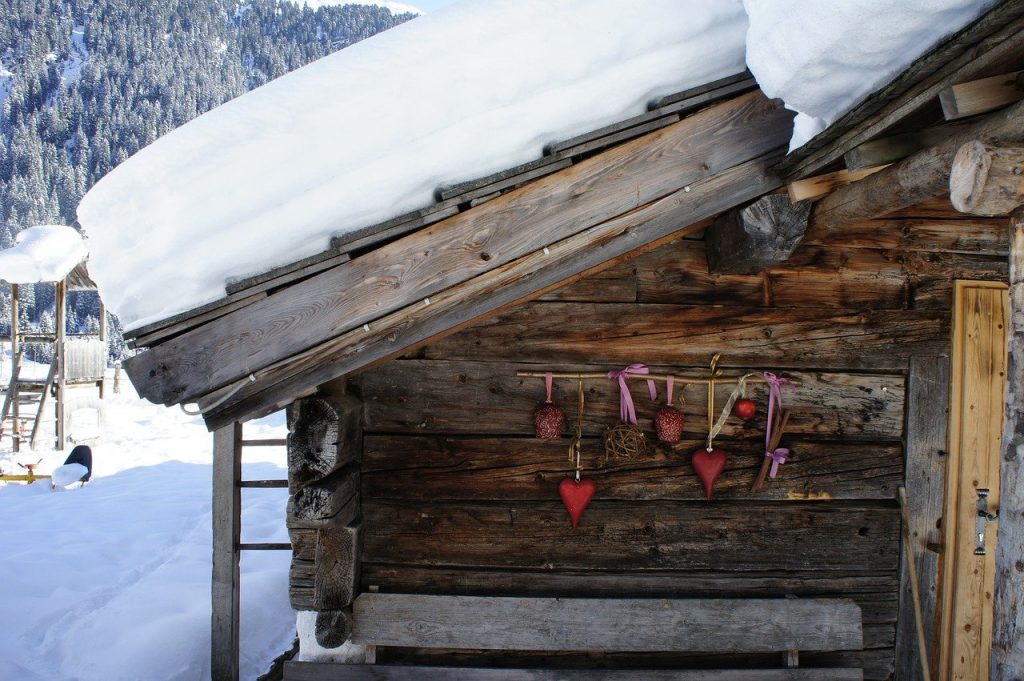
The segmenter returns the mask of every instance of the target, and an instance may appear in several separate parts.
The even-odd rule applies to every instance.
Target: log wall
[[[947,355],[953,279],[1006,279],[1006,221],[959,217],[945,203],[933,202],[820,239],[810,234],[785,264],[758,275],[710,275],[700,238],[679,240],[350,379],[349,389],[363,399],[363,444],[359,479],[362,518],[359,589],[440,594],[657,597],[830,596],[853,598],[863,608],[865,652],[801,655],[801,663],[864,665],[866,680],[891,678],[899,594],[900,530],[896,491],[904,479],[906,380],[911,359]],[[794,411],[785,442],[793,451],[779,478],[755,494],[749,489],[763,458],[765,387],[753,389],[761,413],[749,423],[731,419],[717,443],[731,455],[711,502],[706,502],[689,460],[706,432],[706,395],[697,387],[686,389],[686,443],[633,459],[606,459],[600,439],[603,429],[618,420],[618,388],[611,380],[586,383],[584,467],[599,489],[577,530],[572,530],[555,488],[571,469],[565,456],[569,438],[554,443],[533,439],[532,411],[543,396],[543,380],[515,377],[516,370],[603,371],[642,361],[658,371],[700,374],[717,351],[728,376],[751,370],[777,370],[802,384],[785,398]],[[663,667],[717,664],[706,656],[450,651],[381,648],[377,660],[447,664]],[[575,409],[575,383],[556,380],[555,400],[573,421]],[[638,382],[633,392],[643,427],[649,432],[655,410]],[[778,659],[751,656],[741,663],[778,665]],[[723,386],[716,395],[720,406],[730,390]]]

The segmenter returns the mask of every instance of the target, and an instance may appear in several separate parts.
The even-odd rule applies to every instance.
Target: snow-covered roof
[[[0,251],[0,279],[15,284],[61,281],[78,265],[88,257],[86,245],[80,233],[72,227],[59,225],[44,225],[24,229],[16,235],[14,247]]]
[[[607,0],[466,0],[358,43],[243,95],[157,140],[103,178],[84,198],[77,212],[92,249],[90,269],[108,304],[130,330],[222,298],[225,284],[324,251],[332,238],[432,204],[434,190],[536,160],[546,145],[640,114],[650,100],[743,71],[746,60],[768,93],[822,121],[830,121],[941,38],[980,14],[992,0],[911,0],[884,6],[887,30],[876,29],[881,0],[850,0],[819,7],[811,0]],[[893,26],[911,26],[913,38],[906,46]]]

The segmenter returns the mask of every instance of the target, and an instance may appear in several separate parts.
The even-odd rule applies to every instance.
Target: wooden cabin
[[[653,102],[649,113],[553,146],[535,162],[440,191],[434,206],[335,241],[328,252],[231,285],[222,301],[133,331],[140,353],[125,365],[141,395],[160,403],[197,402],[214,436],[213,678],[237,678],[239,550],[291,548],[290,594],[304,636],[298,658],[285,664],[284,679],[918,679],[926,666],[936,679],[1013,679],[1022,677],[1024,490],[1020,485],[1022,302],[1021,152],[1024,3],[1006,1],[929,53],[805,146],[787,155],[792,115],[744,74]],[[240,480],[245,420],[288,409],[290,547],[239,543],[240,488],[275,484]],[[726,419],[714,443],[729,456],[708,500],[692,461],[740,376],[768,372],[790,381],[781,398],[790,415],[781,442],[789,458],[753,492],[766,463],[767,385],[750,381],[756,417]],[[605,451],[604,433],[622,419],[619,381],[605,376],[635,363],[675,379],[685,421],[682,443],[657,444],[651,419],[666,401],[664,382],[650,401],[642,374],[626,378],[647,444],[626,454]],[[566,422],[559,440],[536,439],[534,417],[549,371]],[[596,490],[575,529],[559,494],[559,484],[580,469]],[[578,441],[579,467],[566,453]]]

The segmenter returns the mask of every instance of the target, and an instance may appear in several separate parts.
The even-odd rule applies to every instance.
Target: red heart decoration
[[[589,504],[596,491],[596,485],[592,479],[584,478],[577,482],[573,477],[566,477],[559,483],[559,491],[561,498],[569,513],[572,527],[576,528],[584,511]]]
[[[728,456],[724,450],[718,449],[711,451],[701,449],[694,452],[692,459],[693,466],[703,483],[707,499],[712,499],[713,485],[725,467]]]

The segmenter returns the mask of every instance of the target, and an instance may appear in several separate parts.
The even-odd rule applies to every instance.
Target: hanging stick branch
[[[780,413],[776,414],[775,419],[777,422],[774,427],[771,441],[768,447],[768,452],[774,452],[779,446],[791,413],[789,409],[782,409]],[[770,457],[765,456],[763,460],[761,469],[751,489],[752,493],[760,490],[766,480],[773,461]]]
[[[516,371],[516,377],[543,378],[549,374],[554,378],[580,380],[601,379],[608,381],[607,372],[564,372]],[[628,380],[652,380],[666,383],[672,375],[676,384],[699,385],[708,385],[712,379],[706,378],[696,378],[681,376],[677,374],[646,374],[642,375],[628,375]],[[718,378],[713,379],[715,384],[734,384],[739,382],[740,378]],[[747,379],[747,383],[766,383],[765,379],[758,375]],[[790,385],[799,386],[800,382],[789,380]]]

